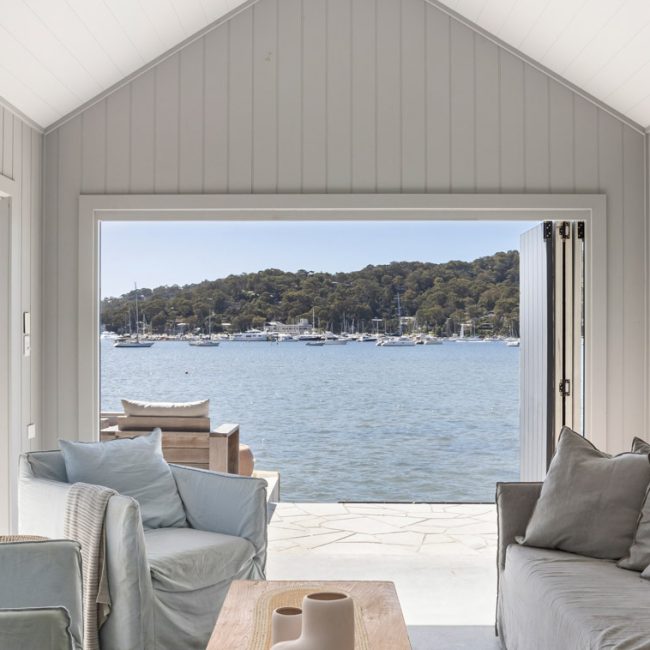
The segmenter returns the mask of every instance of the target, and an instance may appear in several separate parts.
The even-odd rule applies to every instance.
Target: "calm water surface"
[[[518,383],[519,349],[506,347],[504,343],[446,343],[442,345],[384,349],[371,343],[349,343],[344,346],[309,347],[302,343],[244,343],[224,342],[213,348],[190,347],[186,342],[158,342],[150,349],[117,349],[107,340],[102,341],[102,409],[121,410],[120,398],[166,401],[189,401],[210,398],[212,425],[224,422],[240,422],[242,441],[253,447],[258,469],[280,470],[283,501],[493,501],[496,480],[518,480]]]

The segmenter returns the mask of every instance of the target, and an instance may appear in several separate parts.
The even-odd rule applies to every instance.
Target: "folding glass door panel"
[[[584,389],[584,224],[580,222],[557,222],[547,221],[535,226],[521,236],[520,251],[520,432],[521,479],[534,482],[544,478],[561,428],[565,425],[583,433]]]

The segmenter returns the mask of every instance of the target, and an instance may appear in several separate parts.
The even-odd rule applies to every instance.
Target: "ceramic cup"
[[[350,596],[342,593],[328,592],[320,592],[307,595],[303,600],[302,631],[300,635],[296,640],[283,642],[273,646],[273,650],[354,650],[355,641],[354,620],[354,603]]]
[[[272,614],[272,644],[274,645],[286,641],[294,640],[300,638],[302,627],[302,609],[294,607],[281,607],[274,610]]]

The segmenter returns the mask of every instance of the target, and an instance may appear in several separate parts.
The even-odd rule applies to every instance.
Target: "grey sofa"
[[[0,544],[0,648],[10,650],[82,650],[83,637],[81,556],[79,546],[76,542],[68,540],[24,541]]]
[[[650,650],[650,581],[641,578],[639,573],[618,568],[614,561],[595,559],[564,552],[522,546],[516,543],[515,536],[523,536],[541,490],[542,483],[499,483],[496,496],[499,540],[498,549],[498,597],[496,627],[502,646],[508,650]]]
[[[110,499],[105,518],[107,572],[112,603],[111,614],[100,630],[101,650],[204,650],[231,581],[235,579],[264,579],[267,542],[265,481],[251,478],[171,465],[172,470],[189,524],[189,528],[143,529],[138,503],[130,497],[119,495]],[[70,488],[61,451],[28,453],[20,458],[19,495],[19,530],[24,533],[59,538],[63,536],[64,515],[67,493]]]

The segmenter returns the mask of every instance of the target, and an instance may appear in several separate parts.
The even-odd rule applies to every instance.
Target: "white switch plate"
[[[31,423],[27,425],[27,431],[28,439],[35,439],[36,437],[36,427],[34,423]]]
[[[31,316],[30,312],[24,312],[23,315],[23,333],[27,335],[31,334]]]
[[[31,339],[30,335],[24,335],[23,338],[23,353],[25,357],[29,357],[31,353]]]

